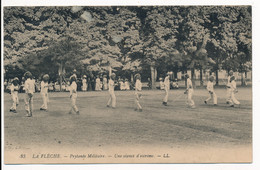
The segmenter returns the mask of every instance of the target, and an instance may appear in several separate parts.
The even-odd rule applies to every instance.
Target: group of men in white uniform
[[[27,116],[30,117],[32,116],[33,108],[33,96],[35,89],[35,83],[32,78],[32,74],[28,71],[24,75],[25,79],[25,83],[24,87],[25,91],[25,99],[24,97],[25,104],[25,108],[27,112]],[[231,104],[229,105],[233,108],[235,104],[240,106],[240,102],[235,98],[235,93],[238,93],[236,86],[235,78],[233,75],[233,71],[230,71],[228,78],[227,87],[227,104]],[[70,115],[73,111],[77,114],[79,114],[79,111],[76,105],[77,93],[77,86],[76,81],[77,77],[74,73],[70,78],[70,88],[71,110],[69,111]],[[142,95],[142,89],[141,76],[139,73],[134,76],[135,82],[135,100],[136,106],[135,111],[142,111],[142,107],[140,103],[140,99]],[[112,73],[109,80],[108,85],[109,99],[107,103],[107,107],[112,107],[114,110],[116,107],[116,97],[114,92],[116,75]],[[49,101],[48,93],[48,89],[49,85],[48,84],[49,78],[48,74],[45,74],[41,83],[41,95],[43,100],[43,104],[40,109],[46,111],[48,110],[47,104]],[[14,78],[13,82],[10,88],[13,104],[9,111],[16,113],[16,108],[19,103],[18,95],[18,91],[19,87],[18,84],[19,78]],[[184,94],[187,94],[187,105],[191,108],[195,108],[195,104],[192,98],[193,94],[193,87],[192,82],[188,74],[185,74],[185,78],[187,82],[186,90],[185,90]],[[213,100],[214,105],[217,105],[217,96],[214,90],[214,76],[210,76],[209,80],[207,84],[207,90],[210,96],[203,102],[207,105],[210,100]],[[168,72],[164,80],[164,87],[165,95],[163,99],[163,105],[167,106],[169,96],[170,84],[170,72]]]
[[[234,107],[234,105],[240,105],[240,102],[236,99],[235,95],[238,91],[236,87],[235,75],[234,77],[233,72],[234,71],[230,71],[228,76],[227,85],[226,83],[227,93],[227,104],[230,104],[231,107]],[[209,80],[206,88],[209,94],[209,97],[203,102],[207,105],[210,100],[213,100],[213,103],[215,107],[217,104],[217,96],[214,89],[214,76],[210,75]],[[188,74],[185,74],[185,78],[187,82],[186,91],[183,93],[187,94],[187,103],[188,107],[193,108],[195,108],[195,104],[192,98],[194,92],[192,82]],[[163,99],[163,105],[167,106],[168,96],[169,98],[170,83],[169,76],[170,78],[170,73],[169,71],[166,75],[166,76],[163,83],[164,85],[165,96]]]

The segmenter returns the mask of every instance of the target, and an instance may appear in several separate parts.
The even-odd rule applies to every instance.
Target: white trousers
[[[167,102],[166,103],[168,102],[169,90],[168,88],[163,89],[165,90],[165,96],[163,100],[163,102]]]
[[[213,94],[209,93],[209,96],[206,100],[207,102],[212,99],[213,99],[213,103],[216,104],[217,104],[217,96],[215,92],[211,93]]]
[[[115,109],[116,105],[116,97],[114,93],[114,91],[109,91],[110,97],[107,103],[107,104],[109,107],[111,103],[112,107],[114,107]]]
[[[135,92],[135,102],[137,106],[137,109],[142,109],[141,105],[140,104],[140,99],[142,94],[139,92]]]
[[[87,84],[85,82],[82,86],[82,91],[86,91],[87,89]]]
[[[16,108],[19,103],[18,93],[14,93],[11,95],[13,102],[13,104],[11,108],[9,109],[12,110],[16,110]]]
[[[43,101],[43,105],[40,107],[43,109],[47,109],[47,104],[49,101],[48,93],[41,93]]]
[[[195,104],[192,98],[194,92],[193,89],[189,89],[187,92],[187,102],[188,106],[193,107],[191,106],[195,106]]]
[[[73,111],[77,112],[78,110],[77,106],[76,105],[77,94],[75,94],[73,93],[71,97],[71,111]]]
[[[227,103],[228,102],[233,102],[231,101],[231,97],[232,89],[231,88],[227,88],[227,89],[226,93],[227,91],[226,98]]]
[[[231,100],[230,104],[233,105],[234,104],[239,105],[240,103],[235,97],[235,95],[233,91],[231,93]]]
[[[26,93],[25,96],[25,109],[28,113],[29,114],[31,115],[33,110],[33,94],[31,94],[31,95]]]

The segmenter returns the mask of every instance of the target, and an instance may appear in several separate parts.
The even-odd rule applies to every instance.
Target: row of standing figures
[[[24,76],[26,79],[24,87],[25,89],[25,99],[24,97],[25,104],[25,108],[27,112],[27,116],[30,117],[32,116],[33,108],[33,97],[35,90],[35,81],[32,80],[32,75],[30,72],[26,72]],[[235,97],[235,93],[237,93],[236,82],[232,72],[230,72],[226,86],[227,86],[227,102],[232,108],[235,105],[240,105],[240,103]],[[70,78],[70,84],[69,88],[70,94],[69,96],[71,101],[71,108],[69,112],[71,114],[74,112],[79,115],[79,110],[76,105],[77,93],[77,78],[73,74]],[[141,105],[140,100],[142,96],[142,90],[141,75],[137,73],[134,77],[135,81],[135,87],[134,85],[135,93],[135,100],[136,106],[135,110],[140,112],[143,110]],[[40,109],[40,110],[48,111],[48,104],[49,100],[48,93],[49,83],[48,85],[49,77],[47,74],[43,76],[43,80],[41,83],[41,95],[43,100],[43,104]],[[116,107],[116,97],[114,92],[115,86],[115,82],[116,74],[112,73],[108,82],[109,99],[107,103],[107,107],[112,107],[114,110]],[[16,113],[16,108],[19,103],[18,95],[19,87],[18,83],[19,79],[15,77],[10,88],[13,104],[9,111]],[[186,103],[189,108],[196,108],[195,103],[193,99],[193,94],[194,92],[192,82],[187,73],[185,76],[187,83],[186,89],[184,93],[187,95],[187,99]],[[213,100],[214,105],[217,105],[217,96],[214,90],[214,76],[210,76],[209,80],[207,84],[207,90],[210,96],[203,102],[207,105],[210,100]],[[168,72],[164,80],[164,87],[165,95],[162,104],[165,106],[167,106],[169,95],[170,85],[169,74]]]

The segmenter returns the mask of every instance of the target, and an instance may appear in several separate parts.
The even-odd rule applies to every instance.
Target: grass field
[[[33,117],[29,118],[25,117],[26,113],[24,107],[23,94],[19,94],[20,100],[20,104],[17,109],[17,113],[8,112],[12,103],[10,95],[6,93],[4,97],[4,137],[5,151],[12,153],[16,148],[33,151],[37,148],[52,148],[64,150],[71,148],[82,150],[86,150],[96,148],[103,151],[107,148],[146,148],[151,151],[160,148],[167,150],[175,148],[181,151],[190,148],[237,148],[244,147],[249,148],[249,156],[252,142],[252,88],[239,88],[239,92],[236,96],[241,103],[240,107],[231,108],[225,102],[226,89],[215,89],[218,96],[218,106],[214,106],[210,103],[206,106],[203,101],[209,96],[205,89],[199,89],[195,90],[193,98],[196,104],[196,109],[187,108],[185,103],[186,97],[183,93],[183,90],[171,90],[169,97],[168,106],[162,106],[162,100],[164,96],[164,92],[159,90],[144,90],[142,98],[140,103],[143,107],[143,112],[138,112],[134,111],[135,106],[134,101],[134,91],[116,91],[117,101],[117,108],[115,109],[105,107],[109,96],[107,92],[78,92],[77,105],[80,111],[80,115],[72,114],[68,114],[70,107],[69,93],[61,92],[49,93],[50,99],[48,112],[38,110],[43,102],[39,93],[34,94],[34,108]]]

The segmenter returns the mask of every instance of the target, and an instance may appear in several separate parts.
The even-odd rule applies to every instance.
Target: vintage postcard
[[[76,164],[131,163],[253,163],[252,138],[253,134],[252,81],[252,5],[246,5],[151,5],[137,5],[133,6],[119,5],[78,5],[27,5],[3,5],[3,31],[2,38],[3,42],[2,65],[3,78],[2,95],[4,109],[2,110],[3,128],[4,164]]]

